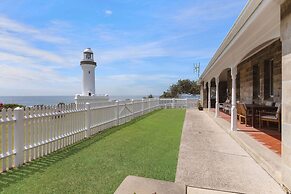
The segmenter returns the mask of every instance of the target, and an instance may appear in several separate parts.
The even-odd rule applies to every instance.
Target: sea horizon
[[[75,96],[68,96],[64,95],[62,96],[0,96],[0,103],[9,104],[17,104],[26,106],[43,105],[56,105],[59,103],[63,103],[68,104],[76,102],[74,100]],[[117,100],[136,99],[141,99],[148,95],[113,95],[108,97],[111,100]],[[159,96],[154,96],[157,97]]]

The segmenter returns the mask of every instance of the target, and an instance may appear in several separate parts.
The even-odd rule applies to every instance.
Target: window
[[[264,97],[267,98],[273,97],[274,93],[273,82],[273,70],[274,66],[273,63],[273,59],[269,60],[266,60],[264,66]]]
[[[85,55],[85,59],[91,59],[91,54],[90,53],[86,53]]]

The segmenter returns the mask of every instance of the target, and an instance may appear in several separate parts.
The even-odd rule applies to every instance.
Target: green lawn
[[[109,129],[97,135],[90,139],[46,157],[33,162],[20,168],[1,175],[0,176],[0,190],[4,193],[89,193],[108,194],[113,193],[127,175],[133,175],[171,181],[174,181],[176,169],[181,132],[185,114],[185,110],[166,109],[154,112],[143,118],[138,119],[125,125]]]

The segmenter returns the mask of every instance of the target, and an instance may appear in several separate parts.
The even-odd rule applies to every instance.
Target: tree
[[[199,94],[200,90],[200,88],[197,82],[198,81],[192,81],[188,79],[184,79],[186,80],[178,80],[176,84],[172,84],[167,91],[164,91],[162,95],[159,97],[166,98],[173,98],[178,97],[179,94],[193,94],[191,95]]]

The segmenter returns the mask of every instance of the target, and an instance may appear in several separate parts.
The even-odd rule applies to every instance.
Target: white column
[[[215,118],[219,117],[219,77],[216,77],[215,82],[216,80],[216,96],[215,111]]]
[[[203,94],[204,84],[202,85],[201,83],[200,88],[200,103],[203,108],[203,98],[204,98]]]
[[[236,79],[237,71],[237,67],[232,67],[231,69],[232,85],[232,95],[231,106],[232,104],[231,111],[231,131],[236,131],[237,129],[237,117],[236,100]]]
[[[208,84],[208,111],[210,111],[211,107],[211,81],[209,81]]]
[[[204,91],[207,89],[206,84],[208,82],[204,82],[203,87],[203,100],[202,104],[203,108],[207,108],[206,107],[206,104],[205,107],[204,106],[204,98],[208,103],[207,94],[204,96]],[[206,90],[206,92],[207,92],[207,91]]]

